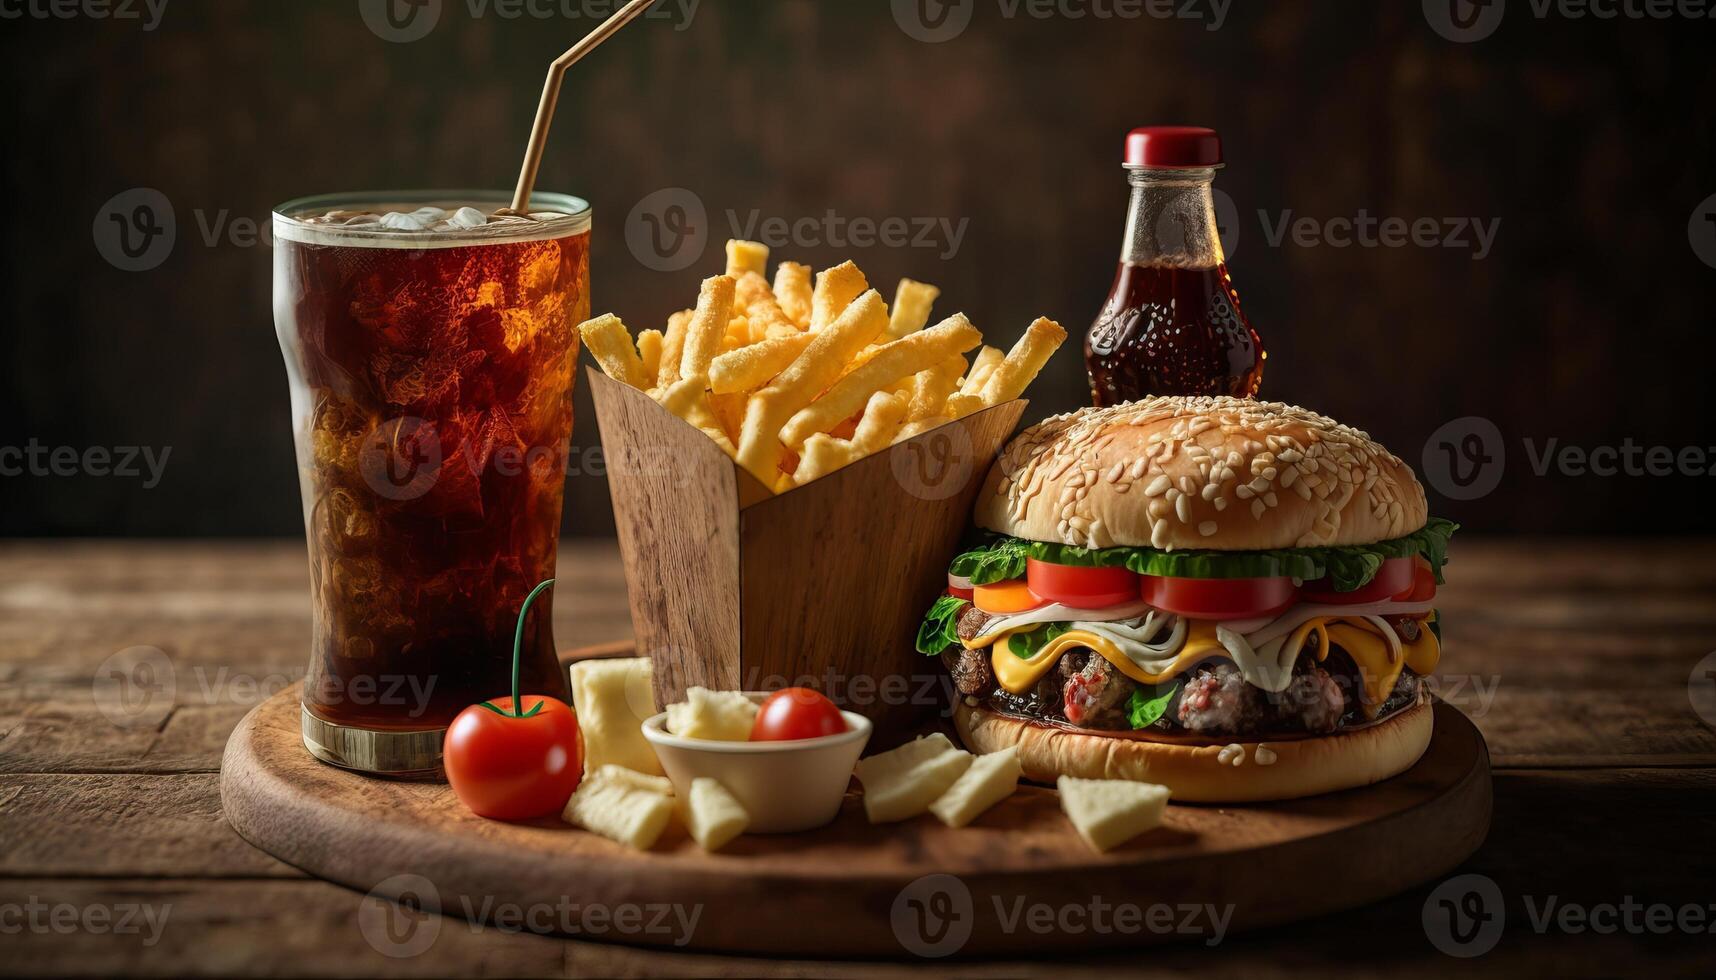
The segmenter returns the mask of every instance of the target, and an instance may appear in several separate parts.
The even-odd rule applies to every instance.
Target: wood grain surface
[[[921,975],[924,962],[735,957],[521,934],[425,914],[421,925],[440,924],[422,956],[394,958],[377,951],[360,928],[361,894],[311,877],[246,845],[220,815],[217,771],[226,737],[250,707],[303,675],[309,635],[308,573],[299,541],[264,543],[8,542],[0,552],[0,903],[81,910],[140,906],[171,910],[158,936],[81,927],[28,929],[0,937],[8,974],[65,976],[386,975],[840,977]],[[1490,954],[1466,962],[1447,958],[1427,941],[1422,918],[1428,887],[1360,909],[1226,939],[1215,952],[1196,944],[1127,951],[934,963],[933,972],[948,976],[1283,975],[1615,975],[1708,973],[1709,935],[1536,931],[1526,901],[1710,903],[1716,872],[1716,733],[1688,699],[1693,670],[1716,646],[1716,573],[1706,540],[1489,540],[1461,537],[1443,596],[1446,648],[1440,690],[1484,732],[1495,765],[1493,825],[1483,847],[1457,871],[1490,877],[1507,897],[1507,932]],[[624,579],[613,545],[562,543],[555,633],[565,647],[629,636]],[[173,667],[175,696],[163,710],[116,715],[98,669],[121,650],[154,646]],[[1391,860],[1393,853],[1353,855],[1353,863]]]
[[[469,915],[488,906],[670,906],[692,917],[662,929],[615,929],[616,942],[714,951],[798,955],[886,956],[902,953],[924,932],[898,900],[927,876],[954,876],[971,908],[971,932],[956,942],[960,955],[1088,950],[1176,940],[1174,932],[1137,934],[1008,929],[999,910],[1021,902],[1068,908],[1101,896],[1115,902],[1149,903],[1171,893],[1176,901],[1232,911],[1195,926],[1215,937],[1361,906],[1444,874],[1476,850],[1488,830],[1492,796],[1487,755],[1475,728],[1455,708],[1437,706],[1435,739],[1414,768],[1374,787],[1266,806],[1227,807],[1171,806],[1162,826],[1106,854],[1096,854],[1078,838],[1050,789],[1027,786],[962,829],[951,829],[927,816],[895,825],[871,826],[854,789],[830,826],[803,834],[742,837],[715,854],[705,853],[682,832],[641,853],[550,818],[511,825],[471,815],[446,785],[371,779],[319,764],[301,746],[298,691],[287,688],[248,714],[228,741],[221,772],[223,810],[229,823],[252,844],[318,876],[388,897],[401,875],[434,897],[435,909]],[[1393,847],[1404,840],[1413,844],[1386,863],[1350,862],[1351,855]],[[558,920],[532,932],[571,931]]]

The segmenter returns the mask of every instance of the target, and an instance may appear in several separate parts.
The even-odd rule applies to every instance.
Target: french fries
[[[725,394],[754,391],[764,386],[800,356],[813,339],[813,335],[795,331],[791,335],[761,341],[716,357],[711,365],[710,376],[711,390],[717,394]]]
[[[765,272],[770,251],[768,247],[760,243],[740,240],[729,240],[726,245],[727,264],[725,276],[737,278],[750,271],[760,275]]]
[[[634,346],[629,332],[619,318],[610,314],[586,322],[579,329],[584,346],[589,349],[605,373],[634,387],[643,388],[646,382],[644,362]]]
[[[966,354],[981,346],[984,338],[963,314],[955,314],[928,328],[939,288],[907,279],[898,284],[892,310],[855,264],[846,262],[815,274],[808,265],[779,262],[772,281],[767,277],[768,247],[755,242],[728,242],[725,272],[703,281],[696,307],[672,314],[664,328],[640,331],[634,340],[620,318],[605,314],[580,325],[580,335],[599,366],[611,377],[649,394],[663,407],[698,428],[764,486],[779,494],[938,427],[1020,396],[1067,334],[1053,321],[1039,318],[1009,351],[982,345],[967,368]]]
[[[959,390],[963,394],[979,395],[995,369],[1004,358],[1004,354],[999,348],[984,346],[974,360]]]
[[[808,328],[813,332],[819,331],[837,319],[848,306],[869,289],[866,278],[856,265],[849,261],[818,274],[812,300],[812,311]]]
[[[774,283],[774,294],[779,305],[791,322],[801,328],[808,328],[813,310],[812,270],[809,266],[791,262],[783,262],[778,266]]]
[[[1047,360],[1067,338],[1067,332],[1058,324],[1047,318],[1040,318],[1033,323],[991,375],[983,388],[982,396],[984,405],[993,406],[1018,398],[1046,364]]]
[[[898,285],[888,333],[891,339],[898,339],[922,329],[928,324],[933,304],[940,294],[939,288],[909,279],[902,279]]]
[[[693,315],[693,311],[681,311],[670,316],[664,336],[656,379],[656,387],[663,389],[679,379],[679,371],[687,327]]]
[[[943,323],[880,347],[861,365],[842,378],[813,403],[793,416],[780,431],[780,439],[790,446],[798,446],[813,433],[827,431],[864,407],[872,394],[936,365],[949,357],[978,346],[982,336],[962,314],[956,314]]]

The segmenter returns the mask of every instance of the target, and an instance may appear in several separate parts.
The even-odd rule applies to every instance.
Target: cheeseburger
[[[1167,785],[1180,801],[1237,802],[1293,798],[1373,783],[1412,767],[1432,737],[1432,711],[1423,678],[1438,665],[1439,645],[1434,600],[1454,524],[1427,518],[1426,496],[1410,468],[1363,432],[1297,407],[1239,399],[1163,397],[1053,417],[1027,430],[1005,449],[978,497],[974,519],[982,535],[950,564],[947,591],[927,613],[916,643],[922,654],[941,656],[958,688],[955,723],[968,748],[983,754],[1016,745],[1027,778],[1052,782],[1058,775],[1131,779]]]

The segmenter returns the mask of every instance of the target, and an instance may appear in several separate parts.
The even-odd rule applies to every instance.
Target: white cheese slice
[[[1011,746],[1000,751],[977,756],[948,790],[929,807],[929,811],[949,827],[964,827],[979,815],[1016,791],[1021,772],[1017,746]]]
[[[867,816],[872,823],[897,822],[925,812],[933,802],[944,794],[972,763],[973,755],[955,748],[945,735],[936,733],[860,761],[854,770],[864,789],[863,800]]]
[[[688,797],[683,806],[684,820],[691,835],[706,852],[718,850],[744,831],[749,824],[750,817],[743,807],[717,780],[707,777],[694,778]]]
[[[1097,851],[1107,851],[1161,824],[1170,794],[1168,787],[1125,780],[1097,780],[1076,778],[1062,775],[1057,781],[1062,807],[1081,837]]]

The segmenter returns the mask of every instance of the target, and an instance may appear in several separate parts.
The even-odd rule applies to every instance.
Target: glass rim
[[[589,232],[593,210],[588,200],[568,194],[533,190],[531,207],[565,214],[568,220],[537,224],[505,223],[458,230],[415,233],[379,230],[372,226],[312,225],[301,219],[306,216],[356,206],[467,204],[510,206],[512,191],[471,189],[345,191],[296,198],[276,206],[271,214],[275,237],[299,243],[384,248],[427,249],[551,240]]]

